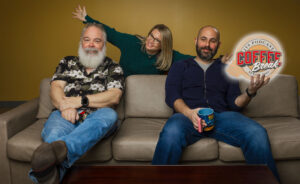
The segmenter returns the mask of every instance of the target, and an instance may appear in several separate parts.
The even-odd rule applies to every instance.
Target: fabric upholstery
[[[30,162],[33,153],[36,148],[42,143],[41,132],[46,119],[39,119],[39,120],[24,130],[20,132],[8,140],[7,149],[7,153],[9,158],[15,160],[26,162]],[[104,139],[94,146],[90,151],[91,153],[87,152],[79,162],[101,162],[106,161],[111,159],[111,141],[112,137],[108,137],[110,138]]]
[[[284,160],[300,159],[300,120],[298,119],[293,118],[289,117],[275,117],[273,118],[265,118],[253,119],[255,120],[264,126],[267,130],[271,144],[273,155],[276,160],[281,160],[286,159]]]
[[[172,109],[167,106],[165,102],[165,85],[166,75],[136,75],[132,76],[129,76],[126,80],[125,108],[125,117],[138,117],[159,118],[169,118],[172,114]]]
[[[297,81],[294,76],[286,75],[280,75],[274,79],[268,84],[260,89],[257,93],[257,96],[253,98],[249,104],[244,108],[243,113],[245,115],[252,118],[257,117],[279,117],[284,116],[297,117],[299,116],[298,105],[298,92]],[[248,85],[248,83],[244,81],[241,81],[240,84],[241,91],[244,92]]]
[[[40,95],[39,104],[39,108],[37,116],[38,119],[47,118],[49,118],[48,117],[54,108],[54,106],[52,104],[50,96],[50,83],[51,79],[50,78],[46,78],[42,80],[40,86]]]
[[[165,96],[164,89],[166,76],[162,75],[139,75],[137,76],[131,76],[126,79],[126,91],[119,105],[116,110],[119,115],[119,119],[125,119],[121,124],[120,128],[115,134],[100,142],[94,147],[76,163],[86,163],[95,165],[100,164],[104,165],[113,162],[119,164],[130,163],[135,164],[147,163],[151,162],[156,145],[160,132],[168,118],[173,114],[172,110],[165,103]],[[245,115],[252,118],[265,127],[268,133],[274,158],[283,184],[292,184],[300,182],[300,178],[298,173],[300,169],[300,132],[299,108],[300,100],[298,94],[297,83],[295,77],[286,75],[281,75],[259,91],[257,95],[243,111]],[[32,183],[27,179],[30,162],[33,151],[42,143],[41,132],[43,125],[51,111],[53,107],[49,96],[50,88],[50,78],[41,81],[41,91],[39,102],[36,99],[22,105],[11,111],[4,114],[0,115],[0,163],[3,163],[0,172],[0,177],[6,183]],[[201,139],[201,140],[183,150],[182,159],[183,164],[205,164],[209,163],[226,164],[231,165],[237,163],[239,164],[244,162],[244,157],[241,149],[212,139]],[[248,84],[242,81],[240,86],[243,93]],[[35,120],[36,116],[40,120]]]
[[[7,149],[8,157],[15,160],[29,162],[31,161],[31,157],[33,153],[33,152],[42,142],[41,135],[41,131],[43,127],[43,125],[46,120],[47,119],[40,119],[24,130],[20,132],[8,140]]]
[[[0,179],[2,183],[11,183],[11,173],[10,175],[11,170],[7,150],[7,144],[8,140],[16,134],[21,131],[35,122],[38,109],[38,98],[31,100],[9,111],[2,114],[0,114],[0,161],[1,165],[0,170]]]
[[[140,118],[127,118],[123,123],[119,131],[114,139],[112,144],[113,150],[113,155],[114,159],[121,161],[152,161],[153,156],[160,132],[162,129],[167,119]],[[218,158],[218,148],[217,141],[213,139],[202,139],[196,143],[186,148],[183,153],[182,157],[182,161],[204,161],[216,159]]]
[[[300,159],[300,120],[295,118],[287,117],[275,117],[273,118],[256,118],[254,119],[262,125],[267,130],[272,150],[272,153],[275,160],[287,160]],[[219,145],[220,159],[223,161],[243,161],[245,160],[242,152],[240,148],[229,145],[219,141]]]

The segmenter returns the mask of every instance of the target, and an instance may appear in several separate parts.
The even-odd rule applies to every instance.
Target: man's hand
[[[63,97],[63,99],[60,103],[59,110],[60,108],[60,112],[61,111],[71,108],[77,109],[77,108],[81,107],[81,97]]]
[[[81,21],[86,21],[85,16],[86,18],[87,13],[84,5],[82,9],[80,5],[78,5],[78,6],[75,10],[75,12],[72,12],[73,16],[73,18],[75,18]]]
[[[207,125],[204,120],[201,120],[197,113],[202,108],[191,109],[187,106],[183,100],[184,99],[176,99],[174,103],[174,107],[175,111],[183,114],[190,119],[193,124],[194,127],[197,131],[202,132],[198,129],[199,127],[198,122],[203,126],[201,127],[207,126]],[[200,130],[202,130],[201,128]]]
[[[185,113],[183,114],[186,116],[191,120],[195,129],[198,130],[199,126],[198,128],[198,122],[201,121],[201,123],[202,127],[203,127],[207,126],[206,122],[203,120],[198,116],[198,111],[202,108],[198,108],[194,109],[191,109],[189,110]]]
[[[259,88],[260,88],[265,85],[270,81],[270,78],[269,77],[265,79],[265,75],[260,76],[260,74],[257,74],[255,77],[251,76],[250,83],[248,87],[248,92],[251,94],[253,94],[257,92]]]
[[[62,117],[68,121],[69,121],[74,124],[79,119],[79,115],[76,109],[72,108],[68,108],[70,109],[66,109],[62,111],[61,112]]]
[[[250,83],[248,87],[248,93],[251,95],[255,94],[258,90],[259,89],[263,86],[267,84],[270,80],[270,78],[265,79],[265,75],[260,76],[259,74],[255,77],[251,76]],[[245,107],[251,100],[251,96],[250,98],[246,92],[245,92],[243,93],[235,99],[235,104],[239,107]]]
[[[226,53],[223,57],[222,55],[221,62],[225,64],[229,64],[230,61],[233,55],[231,54]]]

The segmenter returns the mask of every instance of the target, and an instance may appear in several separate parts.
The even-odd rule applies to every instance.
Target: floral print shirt
[[[108,90],[112,88],[117,88],[123,91],[125,86],[123,71],[119,64],[113,62],[110,58],[106,57],[103,63],[99,65],[96,69],[89,74],[87,74],[85,68],[79,61],[79,57],[75,56],[67,56],[61,60],[59,64],[56,69],[56,71],[52,78],[51,82],[57,80],[62,80],[68,83],[66,85],[64,88],[64,92],[67,97],[75,97],[85,95],[89,95],[103,92]],[[83,121],[87,115],[98,109],[95,108],[85,108],[81,107],[78,110],[80,116],[80,120]]]

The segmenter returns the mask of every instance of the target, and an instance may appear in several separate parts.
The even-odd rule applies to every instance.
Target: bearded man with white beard
[[[117,123],[117,114],[112,107],[118,104],[124,89],[124,80],[123,71],[121,67],[106,56],[106,32],[100,24],[87,24],[83,29],[80,41],[78,53],[80,57],[72,56],[67,56],[61,60],[51,81],[51,91],[50,93],[52,102],[55,108],[44,125],[42,132],[42,137],[44,141],[33,153],[31,164],[32,168],[29,173],[29,177],[36,183],[42,183],[46,184],[58,183],[62,180],[65,173],[68,168],[85,153],[104,137],[109,135],[115,130]]]

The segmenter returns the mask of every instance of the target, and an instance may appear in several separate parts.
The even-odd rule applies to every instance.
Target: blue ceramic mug
[[[205,131],[209,131],[211,130],[215,127],[215,123],[214,110],[210,108],[203,108],[198,111],[198,116],[206,122],[207,126],[203,127],[204,132]]]

